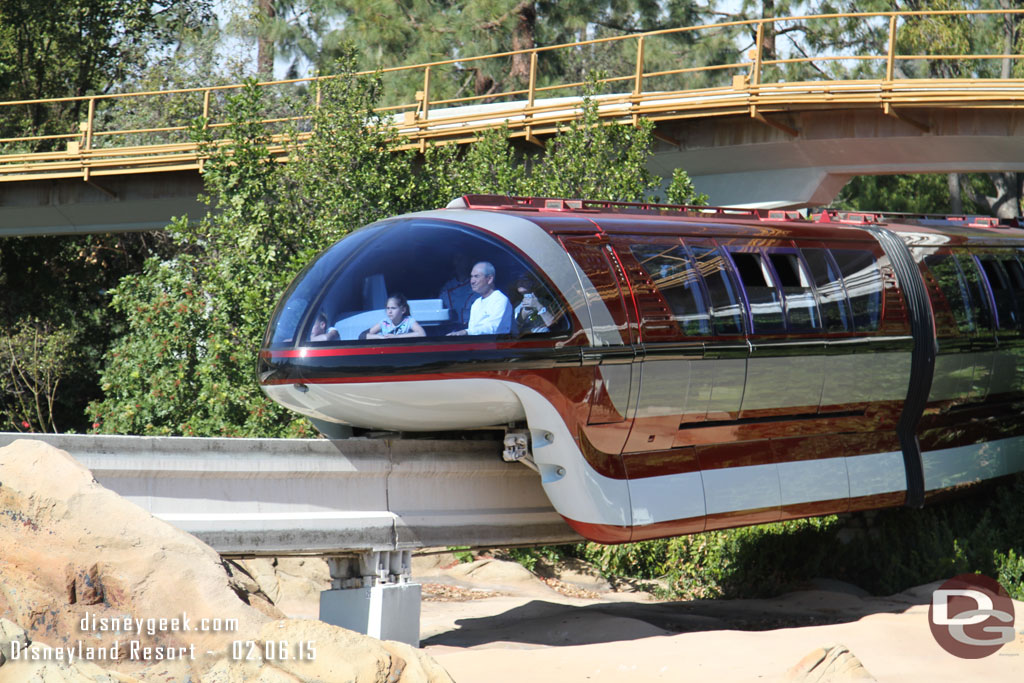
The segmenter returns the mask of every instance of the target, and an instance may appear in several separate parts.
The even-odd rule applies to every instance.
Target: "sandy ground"
[[[441,561],[419,560],[413,577],[425,587],[421,619],[421,645],[460,683],[611,681],[783,681],[788,671],[820,646],[844,644],[876,681],[1024,681],[1024,603],[1015,602],[1017,639],[986,659],[966,660],[949,655],[936,644],[928,627],[928,605],[935,583],[885,598],[870,597],[852,585],[820,580],[803,590],[769,600],[662,602],[643,593],[613,592],[603,582],[584,575],[562,574],[559,592],[515,563],[485,560],[443,569]]]

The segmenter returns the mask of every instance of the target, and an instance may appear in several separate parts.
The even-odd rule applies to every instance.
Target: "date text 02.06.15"
[[[245,660],[284,661],[289,660],[310,661],[315,659],[316,655],[315,641],[302,641],[294,643],[284,640],[274,641],[238,640],[231,643],[231,660]]]

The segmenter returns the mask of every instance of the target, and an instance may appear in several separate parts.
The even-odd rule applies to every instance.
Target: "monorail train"
[[[322,253],[292,283],[272,317],[258,362],[259,382],[269,398],[318,421],[373,429],[419,431],[499,427],[506,430],[506,458],[534,466],[555,509],[582,537],[611,544],[793,518],[901,505],[918,506],[938,492],[1024,470],[1024,232],[1013,222],[967,217],[905,217],[824,211],[807,219],[790,212],[667,207],[585,201],[469,195],[440,210],[389,218],[359,229]],[[496,327],[474,330],[473,310],[497,293],[508,311]],[[394,311],[398,324],[406,313],[404,295],[422,336],[380,335]]]

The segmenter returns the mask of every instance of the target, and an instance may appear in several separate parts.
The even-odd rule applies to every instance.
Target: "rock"
[[[227,572],[218,554],[197,539],[156,518],[96,483],[89,472],[67,454],[42,442],[22,440],[0,450],[0,578],[0,611],[28,630],[32,640],[57,640],[57,646],[83,639],[102,646],[117,640],[137,640],[141,645],[166,648],[195,646],[197,661],[178,661],[171,669],[182,677],[197,673],[207,652],[226,653],[232,634],[197,630],[204,620],[230,620],[239,631],[256,630],[271,618],[246,605],[260,598],[247,595]],[[141,634],[103,626],[124,615],[154,621],[152,631]],[[124,663],[126,670],[147,666],[149,662],[136,657]],[[186,632],[185,617],[193,630]]]
[[[60,652],[79,644],[109,653],[117,642],[120,656],[63,664],[57,661],[5,661],[0,669],[0,681],[78,681],[82,672],[92,680],[216,680],[217,673],[245,669],[245,677],[221,679],[278,681],[331,680],[316,678],[333,667],[352,667],[358,681],[451,681],[441,668],[415,649],[380,641],[314,621],[286,620],[251,573],[223,561],[213,549],[96,483],[89,472],[66,453],[41,442],[21,439],[0,450],[0,614],[10,619],[0,623],[0,641],[7,642],[6,659],[16,638],[42,651],[44,640]],[[237,643],[256,643],[257,649],[278,647],[264,642],[296,643],[313,640],[317,650],[326,654],[308,662],[262,656],[255,661],[232,661],[240,653]]]
[[[412,556],[412,577],[430,576],[437,575],[443,571],[459,565],[460,561],[453,552],[435,552]]]
[[[912,604],[927,605],[931,603],[934,591],[942,587],[944,580],[938,580],[936,581],[907,589],[899,593],[889,597],[890,600]]]
[[[849,681],[869,682],[875,680],[856,657],[842,644],[833,644],[812,651],[786,673],[784,680],[805,683],[839,683]]]
[[[11,659],[12,655],[11,650],[12,644],[16,643],[22,647],[27,646],[29,642],[27,634],[25,630],[13,622],[5,618],[0,618],[0,666],[6,660]]]
[[[471,562],[457,565],[451,568],[446,572],[452,577],[477,582],[492,583],[498,585],[537,582],[537,577],[523,566],[515,562],[492,559],[482,559]]]
[[[43,643],[30,640],[25,629],[7,619],[0,619],[0,683],[19,683],[28,680],[44,683],[129,683],[138,679],[107,671],[89,661],[76,660],[65,651],[58,653],[56,649]]]
[[[275,558],[257,558],[232,562],[248,573],[254,581],[257,587],[276,605],[280,599],[280,581],[275,568]]]
[[[600,592],[610,592],[612,588],[608,581],[599,574],[592,565],[575,558],[569,558],[560,562],[549,571],[552,577],[585,590]]]
[[[293,557],[289,558],[259,558],[241,561],[236,563],[252,577],[261,592],[265,594],[281,611],[290,616],[313,618],[318,617],[320,593],[331,588],[331,578],[326,559],[313,557]]]
[[[203,678],[203,683],[232,683],[236,681],[257,681],[261,683],[275,683],[279,681],[344,681],[354,683],[370,683],[398,681],[405,683],[450,683],[451,679],[441,666],[420,650],[405,644],[379,640],[314,620],[289,619],[271,622],[263,626],[252,645],[245,649],[239,661],[222,661]],[[359,656],[354,658],[352,652],[358,652]]]
[[[77,568],[69,564],[66,569],[66,586],[68,593],[68,600],[69,604],[81,603],[85,605],[95,605],[104,601],[104,594],[103,581],[97,564],[93,564],[87,571],[82,567]]]
[[[27,680],[36,683],[141,683],[139,679],[107,670],[90,661],[68,659],[67,653],[37,641],[31,643],[25,647],[15,647],[16,655],[4,665],[0,665],[0,683],[22,683]]]

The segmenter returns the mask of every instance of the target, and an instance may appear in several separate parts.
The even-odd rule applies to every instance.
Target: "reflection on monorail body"
[[[391,218],[360,229],[327,250],[296,278],[273,315],[258,363],[261,386],[273,400],[322,422],[374,429],[417,431],[499,427],[506,430],[506,457],[534,466],[554,507],[584,537],[603,542],[621,542],[799,517],[922,502],[940,490],[1024,470],[1024,337],[1024,230],[981,219],[822,214],[809,221],[783,212],[684,209],[574,201],[467,196],[440,210]],[[413,319],[426,336],[400,336],[409,329]]]

